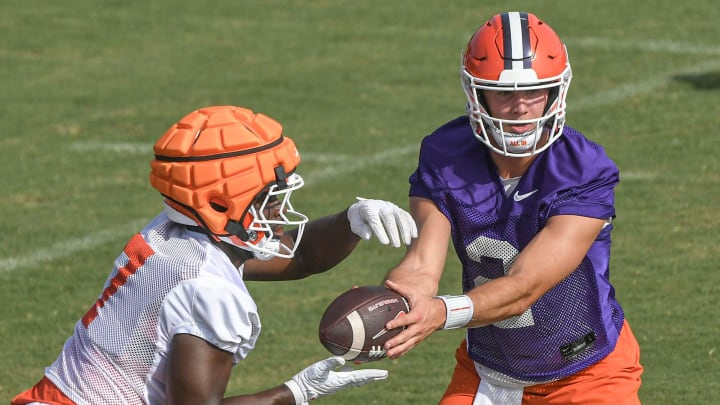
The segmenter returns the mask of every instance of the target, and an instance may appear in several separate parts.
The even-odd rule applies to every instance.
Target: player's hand
[[[402,242],[406,245],[411,244],[411,239],[417,237],[417,228],[415,222],[409,213],[391,202],[380,200],[368,199],[357,197],[358,201],[350,206],[348,210],[348,218],[350,222],[352,232],[359,236],[365,240],[369,240],[374,233],[375,235],[382,244],[387,244],[391,242],[394,247],[400,247]]]
[[[342,357],[334,356],[317,362],[306,368],[297,374],[290,380],[285,383],[292,392],[295,398],[296,405],[303,405],[322,396],[334,393],[346,388],[357,387],[373,381],[382,380],[387,378],[388,374],[387,370],[371,369],[367,369],[355,370],[348,366],[340,368],[338,371],[331,371],[344,365],[345,361]]]
[[[385,328],[389,330],[400,327],[405,328],[402,332],[385,343],[387,357],[394,359],[401,357],[410,350],[444,325],[446,317],[445,304],[440,300],[421,293],[411,287],[388,280],[386,280],[385,285],[403,296],[407,299],[411,309],[408,313],[387,323]]]

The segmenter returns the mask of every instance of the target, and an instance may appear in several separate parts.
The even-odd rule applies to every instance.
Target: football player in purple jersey
[[[405,316],[387,323],[388,329],[406,325],[406,330],[386,344],[389,358],[399,358],[438,329],[466,328],[466,335],[456,352],[457,365],[440,404],[639,404],[638,393],[643,368],[639,362],[639,348],[609,280],[612,221],[615,216],[614,189],[619,180],[618,168],[600,146],[566,124],[566,98],[572,75],[566,47],[549,25],[531,13],[506,12],[492,17],[475,31],[462,56],[461,80],[467,99],[467,115],[451,120],[423,139],[417,168],[410,178],[410,209],[420,232],[399,264],[387,273],[385,284],[408,298],[413,309]],[[462,266],[462,295],[439,295],[439,286],[450,240]]]

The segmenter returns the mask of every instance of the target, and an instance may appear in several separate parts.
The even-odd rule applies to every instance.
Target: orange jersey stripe
[[[98,313],[98,309],[103,307],[105,304],[130,277],[144,264],[148,257],[155,253],[139,233],[132,237],[123,250],[129,259],[127,264],[118,270],[115,276],[110,280],[109,284],[104,290],[96,302],[81,319],[83,325],[87,328],[91,322],[95,319]]]

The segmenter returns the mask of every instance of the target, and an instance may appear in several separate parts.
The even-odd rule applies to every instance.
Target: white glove
[[[334,356],[315,363],[301,371],[284,384],[290,389],[294,396],[296,405],[307,405],[309,400],[313,400],[325,395],[331,394],[346,388],[357,387],[367,383],[387,378],[388,374],[387,370],[369,369],[354,370],[350,367],[344,367],[337,371],[331,371],[331,370],[344,365],[345,361],[342,357]]]
[[[401,239],[407,245],[411,244],[411,239],[417,237],[417,228],[415,222],[409,213],[390,202],[382,200],[366,199],[361,197],[357,197],[358,202],[351,205],[348,210],[348,218],[353,232],[365,240],[369,240],[374,233],[382,244],[388,244],[391,240],[394,247],[400,247],[401,243]]]

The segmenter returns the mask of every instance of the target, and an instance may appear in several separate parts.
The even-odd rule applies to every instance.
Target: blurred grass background
[[[646,404],[713,404],[720,391],[718,289],[720,172],[718,140],[720,75],[720,12],[715,2],[605,1],[395,1],[217,1],[210,3],[175,1],[5,0],[0,3],[0,80],[4,100],[0,105],[0,333],[0,402],[35,383],[54,359],[76,322],[97,297],[114,259],[129,237],[161,209],[161,200],[147,182],[153,142],[185,113],[205,105],[232,104],[248,107],[278,119],[298,145],[304,160],[299,169],[309,184],[295,196],[295,205],[314,218],[346,208],[356,195],[387,199],[407,208],[407,178],[415,166],[420,139],[436,127],[464,112],[464,97],[458,79],[460,53],[475,28],[496,12],[514,10],[532,11],[548,22],[568,44],[574,75],[568,99],[570,124],[606,147],[621,169],[611,277],[640,344],[645,371],[641,397]],[[327,355],[316,339],[317,323],[327,303],[352,285],[376,284],[403,253],[374,242],[364,242],[349,259],[330,272],[297,282],[249,284],[259,304],[264,328],[256,350],[234,371],[228,393],[256,391],[283,382],[306,365]],[[402,359],[371,364],[391,370],[389,380],[317,401],[330,404],[435,404],[447,385],[462,330],[437,333]],[[442,285],[444,294],[460,292],[459,264],[451,253]]]

